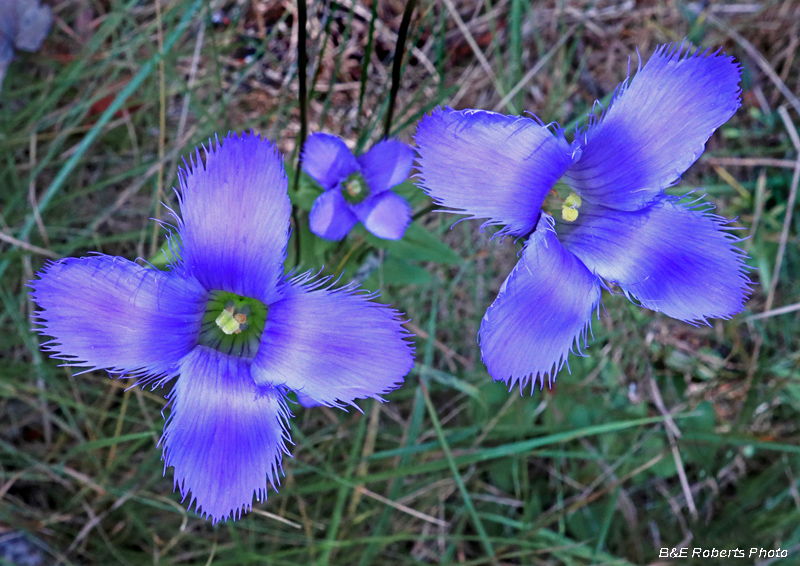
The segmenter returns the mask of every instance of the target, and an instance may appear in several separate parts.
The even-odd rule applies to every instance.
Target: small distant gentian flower
[[[268,484],[277,487],[283,454],[287,452],[289,411],[285,400],[288,389],[299,392],[310,402],[332,406],[354,405],[354,400],[380,396],[398,387],[413,364],[413,354],[395,310],[375,302],[352,285],[332,290],[326,278],[314,279],[310,273],[285,277],[283,268],[289,232],[290,205],[282,157],[272,144],[253,135],[231,135],[207,149],[205,166],[198,151],[192,163],[181,174],[179,195],[181,215],[175,214],[179,239],[169,238],[177,258],[167,272],[146,268],[124,258],[101,255],[65,259],[47,265],[30,284],[37,305],[38,332],[54,338],[42,346],[54,357],[91,370],[103,368],[115,375],[140,376],[139,384],[161,385],[178,376],[169,397],[171,409],[162,441],[165,466],[174,466],[174,483],[184,499],[191,492],[190,505],[214,522],[238,517],[251,508],[254,494],[259,502],[266,498]]]
[[[3,82],[8,66],[15,57],[15,50],[34,52],[39,50],[50,29],[52,22],[52,12],[48,5],[41,5],[40,0],[0,0],[0,88]]]
[[[358,221],[362,222],[367,230],[378,238],[393,240],[401,239],[411,219],[409,204],[390,189],[406,180],[413,164],[414,152],[409,146],[393,139],[386,139],[376,144],[365,154],[355,157],[340,137],[318,132],[309,137],[304,145],[302,162],[305,172],[321,185],[324,191],[315,201],[309,216],[310,229],[314,234],[329,240],[342,240]]]
[[[661,46],[632,80],[621,83],[603,118],[593,119],[570,146],[557,124],[552,131],[534,119],[474,110],[438,110],[421,122],[416,135],[420,156],[421,184],[437,203],[471,217],[488,219],[485,225],[504,225],[499,234],[527,239],[518,262],[482,320],[479,337],[484,361],[491,376],[512,386],[553,380],[572,350],[580,355],[593,313],[599,309],[601,289],[616,283],[628,297],[648,308],[689,323],[707,323],[708,318],[727,318],[740,311],[749,291],[743,252],[737,248],[727,220],[710,213],[712,206],[665,196],[664,189],[678,182],[681,174],[702,154],[707,140],[739,107],[739,68],[732,58],[717,53],[684,51],[681,46]],[[551,212],[541,210],[549,194],[556,203]],[[567,187],[556,186],[561,178]]]

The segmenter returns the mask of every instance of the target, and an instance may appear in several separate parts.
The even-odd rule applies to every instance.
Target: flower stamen
[[[572,192],[563,202],[561,210],[562,219],[568,222],[574,222],[578,217],[578,209],[582,205],[582,200],[576,193]]]
[[[342,183],[342,195],[350,204],[357,204],[363,201],[369,194],[369,188],[363,176],[359,172],[354,172],[345,179]]]
[[[241,312],[237,313],[234,301],[229,300],[226,305],[225,309],[223,309],[215,320],[216,325],[227,335],[240,334],[246,327],[247,319],[247,315],[250,311],[249,305],[245,305]]]
[[[268,313],[268,307],[257,300],[222,291],[215,291],[210,294],[198,339],[199,344],[213,348],[228,354],[248,358],[254,357],[258,349]]]

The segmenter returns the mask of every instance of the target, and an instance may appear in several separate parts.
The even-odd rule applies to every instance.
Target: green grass
[[[545,121],[575,124],[622,79],[637,44],[645,58],[657,44],[689,36],[707,46],[721,45],[743,63],[743,108],[711,138],[704,155],[671,194],[702,187],[721,215],[738,218],[757,285],[743,315],[695,328],[607,295],[587,357],[573,357],[552,391],[517,392],[489,379],[475,339],[480,320],[516,260],[518,243],[492,240],[474,224],[430,211],[430,201],[409,182],[398,190],[412,202],[418,220],[405,240],[383,243],[357,230],[341,245],[322,242],[305,225],[317,188],[304,176],[292,194],[299,226],[289,246],[302,268],[359,277],[407,315],[416,337],[417,366],[386,404],[361,403],[364,412],[296,408],[292,426],[293,450],[280,490],[240,521],[210,526],[180,504],[158,450],[165,390],[126,389],[132,380],[113,381],[103,372],[78,373],[47,359],[30,327],[31,305],[25,284],[49,257],[80,256],[92,251],[151,259],[165,235],[150,218],[168,218],[159,200],[172,207],[180,158],[217,133],[253,129],[278,142],[293,181],[300,122],[297,53],[290,48],[297,15],[283,3],[246,4],[176,0],[160,4],[163,53],[159,51],[157,14],[152,6],[135,2],[89,3],[93,16],[87,25],[64,7],[41,53],[20,55],[9,70],[0,97],[0,272],[0,529],[26,533],[47,548],[48,564],[340,564],[645,564],[657,560],[660,547],[791,549],[792,556],[776,564],[795,564],[800,553],[800,366],[799,311],[753,319],[748,316],[800,303],[797,211],[787,213],[798,151],[790,134],[800,115],[754,61],[744,40],[763,56],[790,93],[800,91],[800,57],[790,58],[793,31],[783,3],[769,2],[751,15],[717,11],[700,16],[670,1],[656,12],[641,6],[623,11],[586,1],[570,13],[528,2],[419,2],[411,19],[390,132],[411,143],[416,121],[438,104],[492,109],[541,61],[541,68],[509,100],[502,111],[532,111]],[[406,3],[308,3],[308,129],[335,133],[362,150],[382,135],[388,111],[395,43]],[[489,77],[451,13],[455,7],[495,76]],[[211,24],[214,11],[223,11],[230,23]]]

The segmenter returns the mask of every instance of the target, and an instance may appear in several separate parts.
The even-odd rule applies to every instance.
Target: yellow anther
[[[233,334],[240,330],[240,323],[235,318],[233,314],[233,308],[222,310],[216,319],[215,322],[220,329],[227,335]]]
[[[357,197],[363,192],[363,188],[361,180],[357,178],[354,178],[345,182],[345,189],[349,196],[353,197]]]
[[[341,184],[342,192],[342,196],[351,204],[357,204],[361,202],[369,196],[369,187],[366,181],[360,172],[354,172],[347,177]]]
[[[240,334],[242,330],[242,326],[247,322],[247,315],[241,312],[236,312],[236,309],[234,305],[229,303],[220,313],[215,320],[215,322],[220,329],[227,335],[236,334]]]
[[[574,222],[578,217],[578,210],[573,208],[562,207],[561,215],[562,213],[562,219],[568,222]]]
[[[568,222],[573,222],[579,217],[578,209],[582,203],[582,199],[577,194],[571,193],[563,202],[561,211],[562,219]]]
[[[579,208],[582,204],[582,200],[577,194],[573,192],[566,198],[563,205],[569,208]]]

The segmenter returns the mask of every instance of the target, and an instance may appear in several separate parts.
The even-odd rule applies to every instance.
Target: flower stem
[[[300,132],[298,142],[296,146],[297,156],[297,161],[293,185],[294,192],[299,191],[299,182],[302,165],[302,149],[307,137],[307,87],[306,83],[308,62],[306,49],[307,33],[306,29],[307,19],[307,9],[306,0],[297,0],[298,34],[298,42],[297,46],[298,52],[298,72],[300,123]],[[300,264],[301,243],[300,238],[300,221],[298,208],[292,205],[292,218],[294,226],[295,244],[295,267]]]
[[[394,110],[396,99],[400,84],[402,60],[405,50],[405,45],[412,15],[418,0],[408,0],[402,19],[395,50],[392,73],[392,80],[389,103],[384,130],[384,138],[389,138]]]

